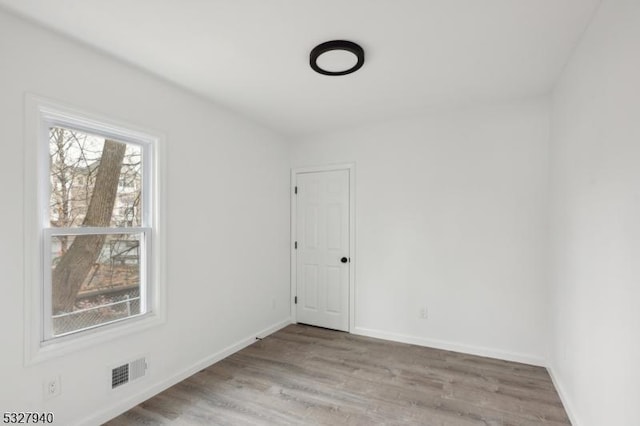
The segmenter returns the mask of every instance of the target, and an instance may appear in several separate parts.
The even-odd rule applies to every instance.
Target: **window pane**
[[[141,196],[142,180],[142,146],[110,140],[75,130],[57,127],[52,127],[49,132],[50,176],[50,222],[52,227],[110,226],[121,227],[132,227],[141,226],[142,208]]]
[[[57,235],[51,238],[53,337],[136,315],[141,313],[141,268],[140,243],[143,233],[136,234],[124,234],[65,236]]]

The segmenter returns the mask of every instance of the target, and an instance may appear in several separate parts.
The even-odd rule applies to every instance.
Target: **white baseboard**
[[[525,354],[510,352],[494,349],[469,345],[453,342],[425,338],[359,327],[355,327],[351,332],[354,334],[421,346],[475,355],[538,366],[545,367],[546,363],[544,358]]]
[[[255,333],[205,358],[198,361],[185,369],[170,377],[144,390],[121,401],[114,405],[103,410],[80,421],[76,424],[80,426],[102,424],[111,419],[121,414],[192,375],[241,350],[255,342],[257,337],[261,338],[269,335],[292,323],[291,319],[287,319]]]
[[[554,368],[550,366],[547,366],[547,370],[550,376],[554,386],[560,398],[571,423],[574,426],[580,426],[582,423],[579,422],[575,413],[576,413],[568,397],[564,387],[559,380],[558,376],[554,373]]]

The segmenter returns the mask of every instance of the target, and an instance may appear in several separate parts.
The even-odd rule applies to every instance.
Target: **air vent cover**
[[[112,369],[112,389],[114,389],[129,382],[144,376],[146,374],[147,364],[145,358],[140,358],[129,363],[116,367]]]
[[[147,368],[146,362],[145,358],[141,358],[136,360],[129,363],[129,379],[134,380],[144,376]]]
[[[129,364],[124,364],[124,365],[117,367],[112,370],[112,389],[125,384],[129,382]]]

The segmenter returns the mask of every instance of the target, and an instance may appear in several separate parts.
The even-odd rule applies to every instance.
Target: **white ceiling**
[[[297,135],[329,130],[362,122],[403,115],[421,109],[510,99],[548,93],[601,0],[108,0],[0,0],[0,5],[152,72],[286,134]],[[361,70],[349,76],[332,77],[315,74],[308,65],[308,53],[315,45],[332,39],[348,39],[361,44],[366,52],[366,62]]]

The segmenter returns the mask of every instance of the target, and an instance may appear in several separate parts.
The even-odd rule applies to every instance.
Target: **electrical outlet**
[[[427,319],[428,317],[428,311],[426,306],[424,306],[420,308],[419,314],[419,318],[422,319]]]
[[[44,395],[45,399],[50,399],[57,396],[61,394],[61,376],[57,376],[44,381],[43,384]]]
[[[276,308],[276,299],[274,298],[272,298],[271,305],[272,310],[275,310]]]

